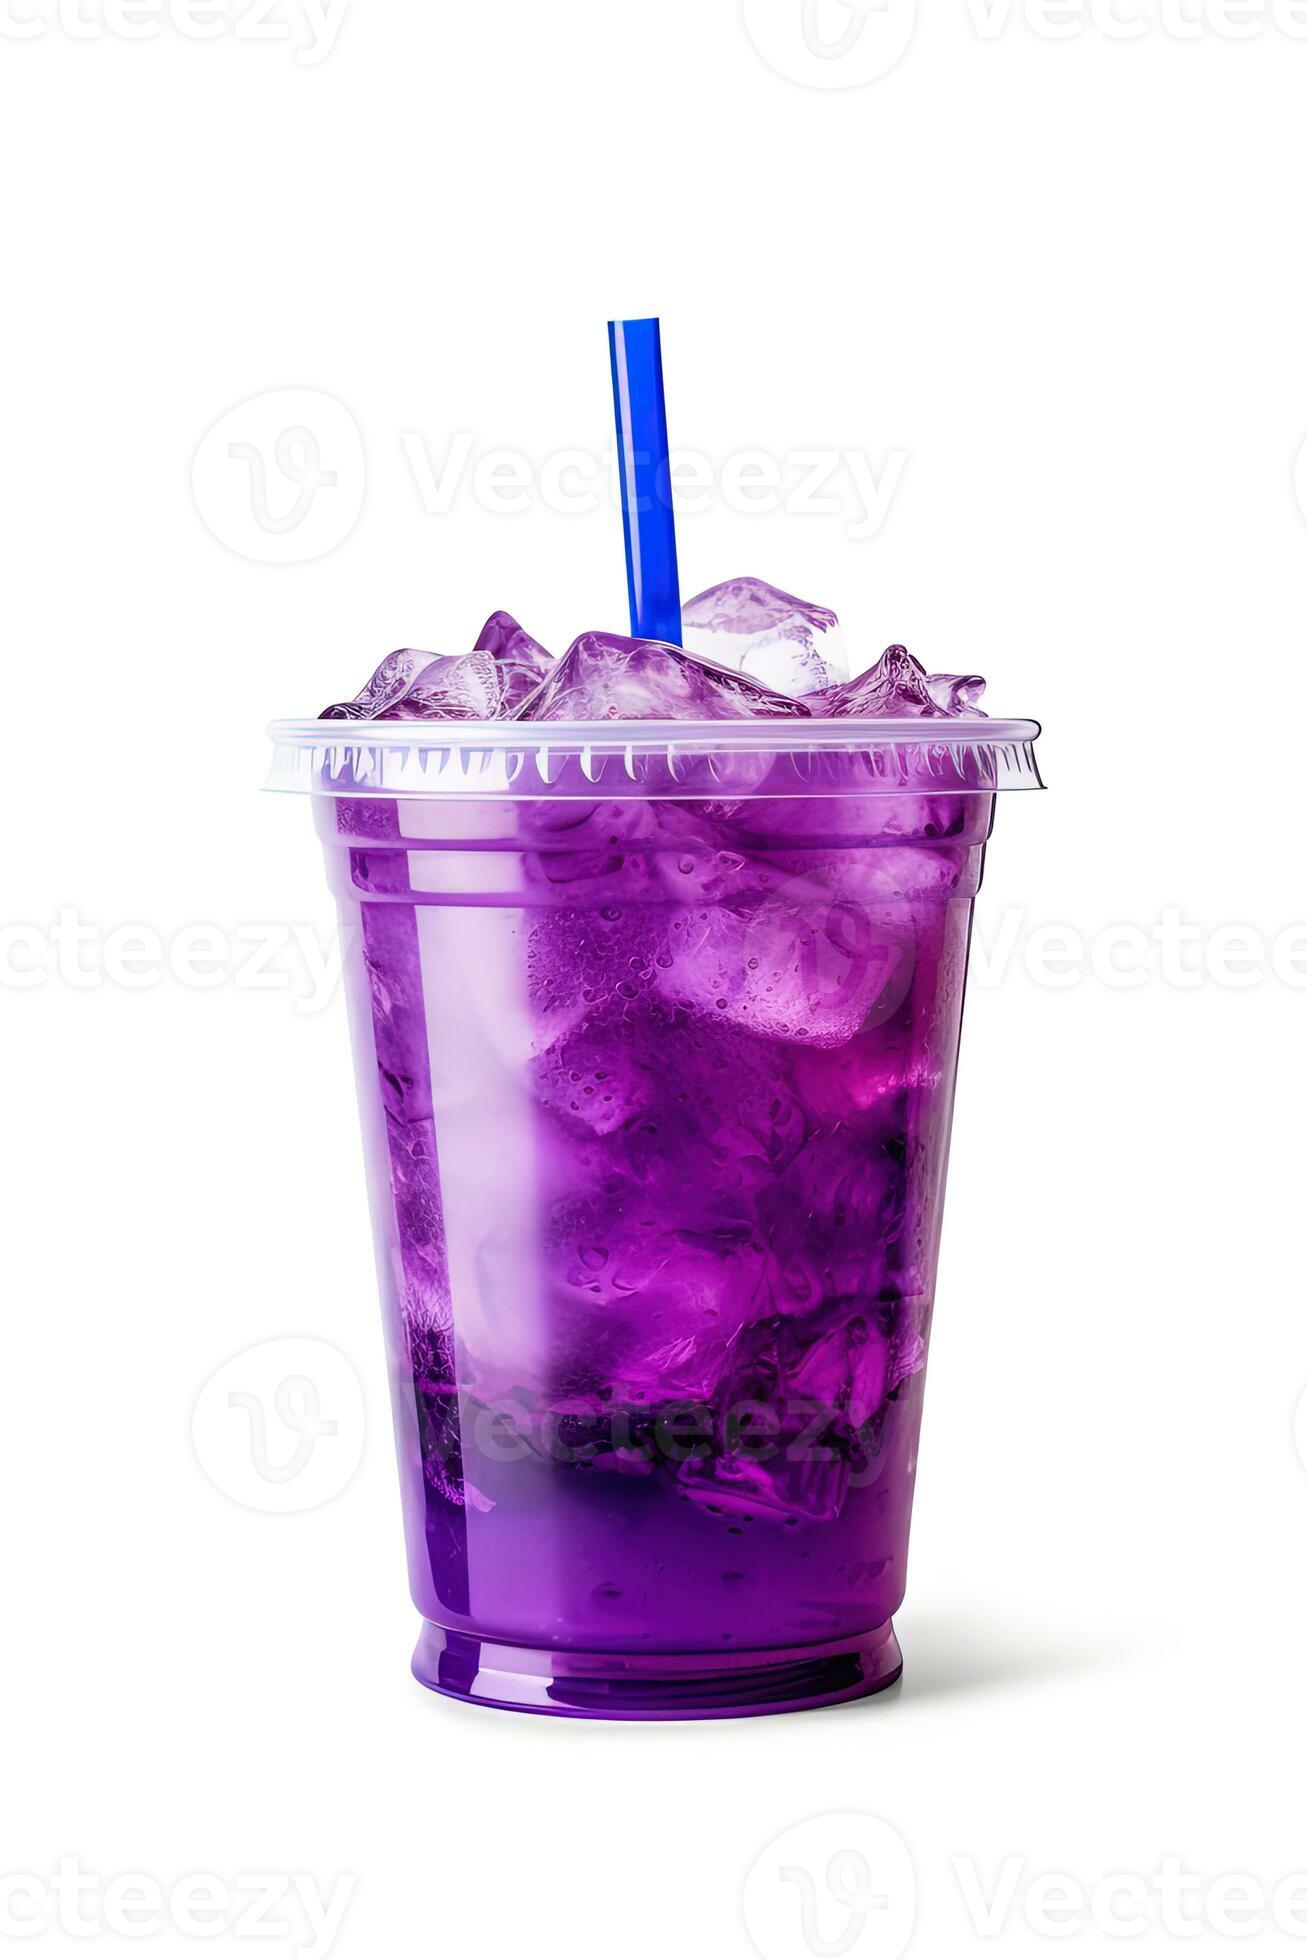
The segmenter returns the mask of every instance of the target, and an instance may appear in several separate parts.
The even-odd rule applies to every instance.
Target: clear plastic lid
[[[699,722],[494,722],[289,720],[269,726],[274,752],[266,788],[328,797],[522,799],[639,797],[676,799],[790,795],[971,794],[1043,788],[1034,751],[1039,723],[970,717],[931,719],[758,719]]]

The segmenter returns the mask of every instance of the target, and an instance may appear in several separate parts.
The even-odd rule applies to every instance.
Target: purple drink
[[[465,1698],[557,1713],[664,1718],[776,1711],[856,1698],[896,1679],[901,1662],[890,1619],[901,1604],[971,914],[998,788],[1034,776],[1029,725],[984,722],[972,682],[930,681],[896,648],[871,676],[800,701],[672,649],[590,634],[544,676],[515,722],[438,725],[440,672],[427,672],[421,721],[286,725],[278,739],[310,788],[341,912],[400,1456],[412,1593],[425,1622],[414,1669],[426,1684]]]

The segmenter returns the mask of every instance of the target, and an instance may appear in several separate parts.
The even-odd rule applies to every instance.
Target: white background
[[[915,1955],[979,1949],[954,1861],[1025,1861],[1001,1940],[1014,1953],[1047,1950],[1023,1905],[1034,1874],[1239,1873],[1270,1887],[1307,1864],[1295,1800],[1302,1729],[1307,1479],[1293,1424],[1307,1374],[1301,1267],[1303,993],[1271,942],[1307,917],[1299,823],[1307,528],[1294,488],[1307,422],[1307,292],[1301,231],[1307,45],[1286,17],[1220,16],[1127,0],[1060,40],[1024,15],[933,0],[899,60],[861,79],[872,38],[824,58],[803,52],[801,6],[708,0],[352,0],[329,48],[287,0],[259,30],[228,6],[209,42],[137,10],[138,40],[87,0],[78,27],[47,0],[9,0],[0,46],[5,415],[0,462],[6,698],[4,941],[5,1358],[0,1386],[5,1533],[2,1873],[48,1877],[65,1856],[104,1876],[299,1872],[356,1879],[339,1956],[749,1955],[744,1879],[767,1844],[806,1818],[833,1852],[865,1812],[902,1836],[917,1876]],[[530,460],[608,446],[607,316],[661,311],[674,442],[711,460],[844,449],[902,471],[875,535],[855,537],[857,510],[738,510],[724,491],[680,525],[685,590],[751,570],[840,610],[861,666],[902,638],[931,666],[987,673],[991,711],[1040,717],[1049,794],[1004,803],[978,919],[979,941],[1016,931],[1011,960],[970,998],[899,1693],[832,1713],[694,1728],[618,1728],[492,1715],[424,1694],[407,1674],[412,1639],[342,1004],[307,1012],[301,964],[283,955],[283,985],[126,984],[89,941],[78,985],[48,934],[62,911],[98,931],[332,925],[306,806],[260,797],[264,720],[352,692],[393,645],[461,651],[495,605],[553,644],[624,619],[620,533],[613,509],[502,511],[464,480],[446,512],[423,507],[413,440],[439,470],[456,436]],[[259,1342],[307,1336],[346,1356],[337,1445],[359,1474],[319,1509],[261,1513],[233,1457],[205,1474],[191,1416],[214,1370]],[[196,452],[228,410],[285,389],[320,393],[321,467],[338,476],[299,530],[267,531]],[[1104,967],[1104,927],[1156,928],[1168,907],[1201,932],[1185,987],[1150,960],[1123,986]],[[1054,988],[1026,952],[1043,925],[1081,934],[1085,968]],[[826,1951],[898,1953],[875,1913],[853,1947],[814,1853]],[[773,1881],[766,1960],[806,1955],[794,1885]],[[1248,926],[1267,943],[1238,987],[1212,934]],[[55,1928],[27,1949],[132,1947],[101,1920],[97,1945]],[[255,448],[287,424],[277,401],[233,426]],[[1153,1902],[1133,1951],[1182,1949]],[[906,0],[891,0],[864,35],[907,31]],[[293,1951],[220,1934],[208,1951]],[[1188,1951],[1237,1946],[1210,1922]],[[271,473],[273,522],[298,491]],[[1301,1949],[1272,1925],[1254,1951]],[[1093,1926],[1070,1950],[1117,1947]],[[196,1951],[174,1930],[145,1950]]]

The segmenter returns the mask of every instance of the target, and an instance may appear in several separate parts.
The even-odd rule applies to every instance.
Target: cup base
[[[482,1639],[425,1622],[413,1659],[413,1674],[426,1687],[461,1700],[528,1713],[610,1720],[689,1720],[768,1715],[832,1705],[866,1697],[890,1687],[902,1674],[902,1655],[891,1621],[853,1641],[736,1653],[647,1655],[586,1653],[532,1648]]]

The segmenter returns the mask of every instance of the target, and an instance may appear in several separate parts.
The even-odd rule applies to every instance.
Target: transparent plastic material
[[[414,1672],[445,1694],[538,1712],[645,1719],[775,1712],[853,1699],[889,1685],[901,1667],[891,1619],[902,1600],[971,917],[999,789],[1038,786],[1031,723],[974,722],[590,727],[278,724],[274,787],[309,788],[340,913],[399,1454],[412,1596],[424,1621]]]
[[[270,727],[275,752],[267,788],[320,795],[519,797],[603,795],[682,799],[688,796],[864,795],[918,789],[950,789],[963,793],[1042,788],[1034,752],[1037,723],[969,717],[942,719],[574,723],[398,721],[394,722],[282,721]]]

